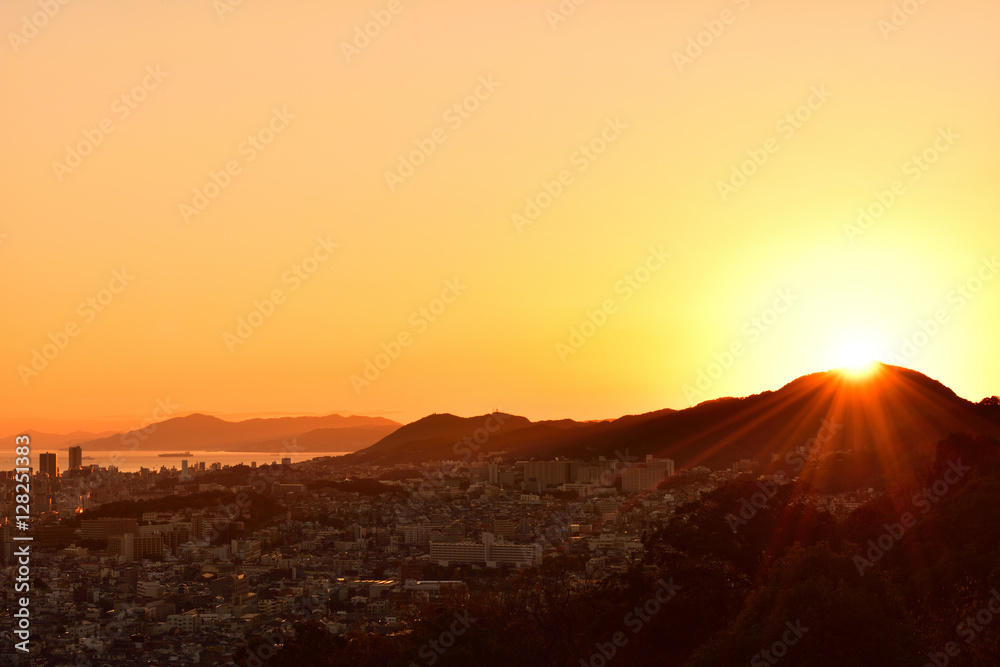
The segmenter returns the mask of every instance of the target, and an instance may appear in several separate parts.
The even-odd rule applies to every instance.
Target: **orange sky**
[[[11,0],[0,4],[2,104],[0,108],[0,307],[5,325],[0,431],[128,428],[151,416],[159,400],[214,414],[382,413],[405,422],[435,411],[474,415],[496,408],[534,418],[603,418],[755,392],[867,355],[917,368],[974,400],[1000,392],[1000,281],[993,258],[1000,252],[998,176],[1000,85],[999,5],[989,0],[925,3],[911,16],[894,12],[892,2],[688,1],[592,0],[561,17],[558,0],[320,2],[99,0],[66,4]],[[858,226],[859,207],[876,214]]]

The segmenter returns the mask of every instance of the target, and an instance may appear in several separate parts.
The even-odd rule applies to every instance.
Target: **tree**
[[[876,571],[870,571],[863,577],[859,575],[853,561],[854,549],[847,548],[838,554],[825,543],[806,549],[797,546],[772,566],[765,587],[750,597],[733,626],[723,631],[695,653],[689,664],[693,667],[744,664],[773,664],[771,658],[779,658],[783,666],[839,667],[843,665],[898,667],[921,664],[921,647],[902,600],[889,581]]]

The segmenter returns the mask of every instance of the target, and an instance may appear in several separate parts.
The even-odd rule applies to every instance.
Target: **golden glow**
[[[838,366],[853,376],[861,376],[869,374],[874,367],[876,350],[873,345],[862,339],[854,339],[844,343],[840,351]]]
[[[368,25],[385,2],[101,2],[67,4],[16,51],[7,39],[0,66],[6,104],[0,105],[0,315],[3,319],[0,436],[27,428],[104,430],[141,426],[167,398],[184,413],[379,413],[404,422],[435,412],[480,415],[497,406],[533,418],[597,419],[692,404],[684,387],[696,387],[702,400],[774,389],[803,374],[891,354],[973,400],[997,393],[1000,374],[1000,282],[983,263],[1000,251],[996,165],[1000,2],[926,3],[905,25],[883,37],[878,22],[890,21],[893,3],[850,0],[833,5],[787,0],[712,3],[639,0],[585,3],[553,26],[557,0],[404,2],[388,26]],[[52,165],[94,134],[106,118],[114,127],[60,182]],[[327,236],[340,247],[300,283],[284,277]],[[40,10],[34,0],[0,2],[0,22],[11,35]],[[358,391],[351,383],[403,333],[413,338]],[[135,278],[99,312],[86,307],[124,267]],[[454,280],[468,287],[432,321],[419,315]],[[385,174],[414,154],[419,165],[391,190]],[[718,188],[739,168],[752,173],[725,201]],[[702,34],[726,6],[736,18],[718,35]],[[230,351],[227,340],[249,316],[260,323]],[[671,255],[662,268],[643,274],[651,246]],[[187,222],[178,207],[194,204],[196,188],[212,197]],[[266,316],[252,314],[278,288],[286,298]],[[248,136],[266,130],[274,138],[261,151],[247,147]],[[840,351],[853,334],[862,336],[870,349]],[[24,381],[20,369],[34,363],[43,370]],[[679,71],[677,52],[698,54]],[[562,359],[557,344],[583,343]],[[366,43],[348,62],[344,46]],[[529,225],[518,228],[511,215],[531,216]],[[120,98],[145,85],[131,106]],[[860,209],[875,211],[856,231]],[[940,310],[944,322],[922,334]],[[80,329],[59,347],[70,323]],[[475,110],[448,113],[466,100]],[[271,124],[276,110],[294,117]]]

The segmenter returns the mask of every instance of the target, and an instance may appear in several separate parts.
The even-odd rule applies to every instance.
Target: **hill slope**
[[[777,390],[746,397],[717,399],[679,411],[665,410],[595,423],[536,422],[512,416],[473,453],[503,450],[506,458],[547,458],[555,456],[588,459],[603,456],[614,459],[616,452],[634,457],[649,454],[673,458],[678,469],[702,465],[718,470],[742,459],[752,459],[768,465],[775,454],[782,460],[790,451],[813,444],[817,435],[831,435],[823,449],[853,452],[868,458],[867,467],[912,469],[929,461],[935,443],[951,433],[966,431],[1000,436],[1000,411],[967,401],[942,384],[918,372],[878,363],[869,375],[857,376],[837,370],[803,376]],[[465,419],[451,415],[432,415],[405,426],[368,448],[357,453],[349,460],[390,463],[462,458],[455,443],[484,426],[487,415]]]
[[[201,414],[193,414],[164,421],[146,428],[80,443],[85,451],[131,450],[154,451],[179,450],[279,451],[284,448],[284,442],[298,438],[294,446],[305,447],[307,451],[352,451],[370,445],[398,428],[400,423],[379,417],[329,415],[318,417],[292,417],[248,420],[232,422]]]

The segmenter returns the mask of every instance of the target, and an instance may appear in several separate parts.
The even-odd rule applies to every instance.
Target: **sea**
[[[259,466],[265,464],[280,463],[283,458],[289,458],[294,463],[325,456],[341,456],[347,452],[234,452],[185,450],[190,452],[191,456],[178,456],[160,457],[160,452],[122,451],[93,452],[89,454],[84,450],[82,461],[83,466],[97,465],[103,468],[114,465],[124,472],[137,472],[142,468],[158,471],[161,467],[181,469],[183,460],[187,460],[189,468],[193,468],[203,461],[207,470],[215,462],[228,466],[255,463]],[[59,468],[65,468],[68,455],[67,451],[60,451]]]

